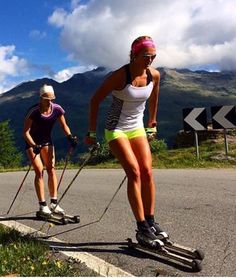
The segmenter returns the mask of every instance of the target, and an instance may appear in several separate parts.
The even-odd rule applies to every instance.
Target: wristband
[[[156,133],[157,132],[157,128],[155,127],[147,127],[149,128],[145,128],[146,133]]]
[[[93,139],[96,139],[97,138],[96,133],[95,131],[89,131],[87,134],[87,136]]]

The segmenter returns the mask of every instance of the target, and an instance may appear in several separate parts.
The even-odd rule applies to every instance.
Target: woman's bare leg
[[[131,140],[130,141],[132,148],[139,165],[141,176],[141,186],[142,198],[144,209],[145,216],[146,215],[154,215],[155,211],[155,207],[156,193],[154,181],[152,171],[152,157],[150,149],[149,144],[146,137],[138,137]]]
[[[130,143],[128,139],[122,137],[117,139],[116,139],[109,142],[110,148],[112,152],[119,161],[124,169],[128,178],[128,182],[127,191],[129,201],[134,215],[137,221],[145,221],[144,211],[141,193],[141,184],[140,171],[138,163],[133,151]]]
[[[27,151],[28,158],[29,158],[33,167],[35,172],[35,176],[34,183],[36,192],[38,199],[39,202],[41,202],[45,201],[44,180],[43,182],[43,164],[40,155],[41,154],[35,155],[32,148],[29,148]]]
[[[57,198],[57,188],[58,184],[57,179],[55,168],[55,154],[54,147],[52,146],[46,146],[42,148],[41,153],[42,158],[47,171],[48,177],[48,185],[49,193],[51,198]]]

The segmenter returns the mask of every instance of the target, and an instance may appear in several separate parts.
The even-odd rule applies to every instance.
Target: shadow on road
[[[46,240],[52,250],[56,252],[62,251],[69,252],[67,251],[77,252],[100,253],[110,253],[121,254],[134,257],[141,259],[148,259],[156,261],[168,265],[177,269],[181,271],[188,272],[194,272],[191,268],[166,259],[158,254],[152,254],[145,251],[139,250],[132,248],[128,247],[128,242],[97,242],[75,243],[71,243],[51,241]]]

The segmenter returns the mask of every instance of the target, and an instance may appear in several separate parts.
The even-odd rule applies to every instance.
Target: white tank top
[[[153,83],[151,74],[149,70],[147,70],[147,85],[142,87],[136,87],[130,84],[131,80],[128,65],[126,65],[126,76],[127,74],[126,82],[126,86],[121,90],[116,90],[112,92],[113,100],[109,111],[107,117],[106,121],[105,128],[109,130],[120,130],[124,131],[133,130],[138,128],[142,128],[144,126],[143,121],[145,107],[147,99],[149,98],[153,89]]]

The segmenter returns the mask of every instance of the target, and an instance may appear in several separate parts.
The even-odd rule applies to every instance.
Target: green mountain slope
[[[166,69],[160,67],[161,77],[161,87],[158,118],[159,125],[158,130],[158,138],[163,139],[171,146],[178,131],[183,128],[182,109],[189,107],[210,107],[216,105],[236,105],[236,72],[214,72],[182,70]],[[78,135],[80,143],[78,150],[82,152],[86,148],[83,143],[83,139],[87,131],[88,113],[88,109],[89,101],[96,88],[109,73],[105,68],[98,68],[95,70],[75,75],[64,83],[59,83],[51,79],[44,78],[20,84],[16,87],[0,96],[0,121],[11,119],[10,123],[15,132],[17,144],[23,152],[24,144],[22,137],[22,130],[24,117],[27,110],[30,106],[38,102],[38,90],[44,83],[53,85],[57,96],[56,102],[61,105],[65,110],[68,123],[71,128],[72,132]],[[67,149],[67,143],[60,129],[57,125],[54,132],[54,140],[57,147],[57,153],[59,157],[63,157]],[[100,109],[99,125],[98,132],[101,140],[103,136],[104,121],[107,109],[110,104],[110,98],[109,96]]]

